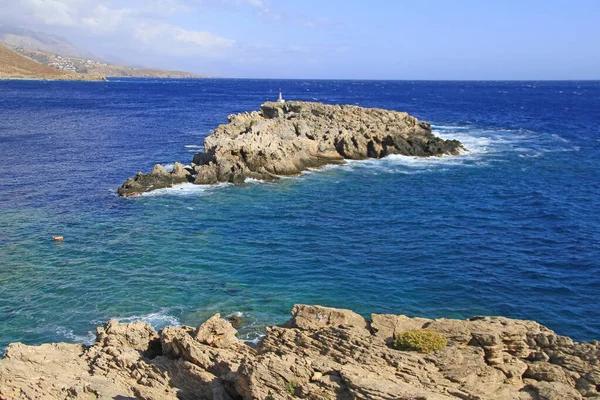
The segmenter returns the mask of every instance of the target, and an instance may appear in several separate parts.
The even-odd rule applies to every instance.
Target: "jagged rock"
[[[217,314],[199,327],[166,327],[157,333],[151,326],[140,322],[125,324],[112,320],[97,330],[97,340],[92,347],[69,344],[48,344],[35,347],[18,344],[9,345],[5,359],[0,360],[0,399],[109,398],[172,399],[288,399],[294,397],[309,399],[556,399],[598,399],[600,395],[600,346],[598,342],[576,343],[534,322],[495,317],[479,317],[464,321],[444,319],[433,320],[373,313],[370,324],[359,315],[347,310],[316,306],[298,305],[293,308],[291,323],[266,329],[266,335],[256,350],[235,338],[235,329]],[[444,349],[428,354],[392,349],[386,341],[395,333],[414,328],[428,328],[449,336],[449,344]]]
[[[180,163],[175,161],[173,169],[171,173],[172,176],[175,177],[182,179],[189,180],[188,177],[191,173]]]
[[[213,184],[218,183],[217,170],[216,166],[213,162],[212,164],[198,165],[194,167],[195,177],[194,184]]]
[[[201,325],[195,333],[195,338],[200,342],[213,347],[222,348],[228,348],[235,344],[238,344],[239,341],[235,335],[237,334],[237,330],[233,327],[231,323],[221,318],[219,313],[215,315]]]
[[[212,184],[220,182],[242,183],[247,179],[274,180],[283,175],[295,175],[307,169],[351,159],[381,158],[393,154],[397,154],[424,157],[448,154],[456,155],[463,147],[459,141],[441,139],[432,134],[430,125],[402,112],[346,105],[327,105],[319,103],[293,101],[284,103],[264,103],[258,112],[244,113],[228,116],[229,123],[221,125],[204,140],[204,151],[196,154],[192,160],[193,170],[191,176],[175,174],[179,180],[174,180],[174,174],[155,168],[150,175],[139,174],[125,182],[118,194],[125,196],[133,195],[191,180],[197,184]]]
[[[389,314],[371,314],[371,328],[376,336],[384,339],[388,344],[392,341],[396,334],[403,331],[420,329],[427,323],[433,322],[432,320],[423,318],[412,318],[402,315],[397,316]]]
[[[166,171],[164,167],[158,164],[154,166],[153,171],[149,174],[144,174],[140,172],[134,177],[127,180],[118,190],[118,194],[125,197],[139,195],[143,193],[158,189],[171,187],[174,185],[194,181],[193,175],[179,163],[175,163],[173,171],[170,172]]]
[[[295,305],[292,310],[293,317],[290,326],[304,330],[317,330],[329,326],[349,325],[363,328],[367,328],[367,321],[361,316],[351,311],[347,310],[317,306],[301,305]]]
[[[536,362],[528,365],[528,367],[523,376],[525,378],[529,378],[534,379],[538,381],[551,382],[557,382],[574,385],[567,376],[561,367],[549,363],[541,362]]]
[[[527,386],[523,391],[530,394],[534,400],[582,400],[583,398],[581,394],[575,389],[568,385],[560,383],[536,382]]]

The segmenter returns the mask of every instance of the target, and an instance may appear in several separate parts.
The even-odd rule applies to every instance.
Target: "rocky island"
[[[166,327],[157,332],[146,323],[120,323],[113,319],[97,330],[96,343],[91,346],[64,343],[29,346],[18,343],[9,345],[5,359],[0,360],[0,399],[97,399],[311,399],[558,399],[600,399],[600,342],[578,343],[535,322],[496,317],[477,317],[466,320],[411,318],[401,315],[372,314],[368,320],[352,311],[318,306],[296,305],[292,311],[292,319],[283,325],[267,328],[265,336],[257,346],[252,347],[238,339],[231,323],[217,314],[198,327]],[[434,336],[441,338],[434,348],[427,348],[428,338]],[[417,338],[401,347],[397,344],[402,337]]]
[[[434,135],[429,124],[405,113],[401,112],[347,105],[328,105],[320,103],[293,101],[289,102],[269,102],[262,105],[259,111],[230,115],[228,124],[220,125],[204,142],[204,152],[196,153],[189,167],[177,162],[172,172],[157,164],[149,175],[140,173],[126,181],[118,191],[121,196],[130,196],[187,182],[198,184],[213,184],[223,182],[242,183],[247,179],[274,180],[283,175],[296,175],[307,169],[342,162],[346,159],[360,160],[370,158],[380,158],[393,154],[423,157],[448,155],[456,155],[463,148],[460,142],[453,140],[444,140]]]

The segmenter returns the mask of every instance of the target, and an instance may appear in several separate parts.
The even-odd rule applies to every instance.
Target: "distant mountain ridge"
[[[75,73],[94,76],[125,77],[164,78],[201,78],[203,77],[189,72],[160,70],[151,68],[136,68],[108,63],[103,61],[89,52],[79,48],[65,38],[59,36],[8,25],[0,25],[0,42],[21,55],[38,63],[60,70]]]
[[[65,56],[69,56],[83,58],[98,59],[95,56],[79,48],[66,39],[57,35],[47,34],[41,32],[37,32],[29,29],[5,25],[0,25],[0,42],[12,48],[18,47],[33,50],[55,53]]]

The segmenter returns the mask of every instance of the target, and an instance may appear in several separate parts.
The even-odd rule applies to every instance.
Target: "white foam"
[[[136,315],[128,317],[115,318],[120,322],[125,322],[129,323],[132,322],[139,321],[151,324],[154,328],[161,328],[167,326],[173,326],[180,327],[181,324],[177,317],[168,314],[164,311],[158,311],[160,312],[151,313],[143,315]]]
[[[347,168],[349,167],[349,163],[357,160],[343,160],[343,162],[341,163],[327,164],[320,167],[311,168],[301,171],[301,175],[309,175],[315,173],[324,172],[332,170],[334,170],[342,168],[342,169],[346,167]],[[294,178],[294,176],[289,176],[291,177],[285,177],[288,178]]]
[[[200,149],[204,147],[201,145],[186,145],[183,147],[191,149]]]
[[[92,331],[88,331],[86,335],[77,335],[71,330],[62,327],[58,327],[55,332],[59,335],[74,342],[75,343],[79,343],[87,345],[93,345],[96,339],[96,335]]]
[[[254,178],[245,178],[244,183],[247,184],[257,184],[268,183],[264,180],[262,180]]]
[[[432,130],[433,129],[452,130],[466,130],[470,128],[466,126],[461,126],[441,125],[431,125]]]
[[[244,314],[243,312],[236,311],[238,312],[234,312],[225,316],[224,318],[230,318],[235,316],[236,317],[241,318],[245,315]]]
[[[163,165],[164,169],[168,172],[172,172],[174,168],[174,163],[171,163]]]
[[[258,345],[263,338],[266,337],[266,334],[260,334],[256,337],[252,339],[244,340],[245,343],[252,347],[254,346],[258,346]]]
[[[214,190],[233,185],[229,183],[223,183],[212,185],[198,185],[191,183],[184,183],[168,188],[159,189],[149,192],[144,193],[140,196],[144,197],[171,196],[187,196],[210,195]]]
[[[570,141],[566,139],[557,134],[552,134],[551,136],[555,139],[562,142],[567,143]]]
[[[435,125],[433,133],[444,140],[459,140],[467,150],[459,151],[459,155],[444,155],[437,157],[421,157],[398,155],[391,155],[381,159],[353,160],[346,160],[349,168],[366,168],[373,169],[374,173],[395,173],[408,175],[432,172],[444,172],[455,166],[475,167],[488,165],[490,159],[487,155],[504,151],[515,151],[515,144],[531,139],[531,135],[523,135],[524,130],[476,130],[466,126]],[[518,147],[518,152],[531,152],[531,148]]]
[[[535,153],[527,154],[520,154],[519,157],[524,158],[538,158],[542,156],[543,156],[543,152],[533,152]]]

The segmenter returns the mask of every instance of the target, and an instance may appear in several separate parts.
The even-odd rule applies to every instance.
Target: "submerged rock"
[[[595,399],[600,398],[600,346],[599,342],[577,343],[534,322],[495,317],[481,317],[465,320],[411,318],[404,316],[373,314],[369,322],[351,311],[317,306],[298,305],[293,308],[293,317],[286,325],[268,328],[265,337],[256,350],[235,338],[235,329],[217,314],[196,329],[189,327],[166,327],[157,333],[150,325],[140,322],[125,324],[112,320],[98,330],[96,343],[89,347],[72,344],[47,344],[39,346],[26,346],[19,343],[9,345],[5,359],[0,360],[0,399],[79,398],[206,399],[288,399],[293,397],[311,399]],[[413,329],[433,330],[449,340],[446,347],[428,354],[393,349],[388,342],[395,334]]]
[[[196,184],[213,184],[221,182],[242,183],[247,179],[274,180],[283,175],[295,175],[307,169],[342,162],[346,159],[380,158],[393,154],[424,157],[448,154],[456,156],[463,147],[457,140],[444,140],[433,135],[429,124],[402,112],[346,105],[327,105],[320,103],[291,101],[283,103],[266,103],[262,105],[260,111],[229,116],[229,123],[221,125],[204,142],[205,151],[196,154],[193,158],[191,176],[186,175],[184,181],[192,181]],[[148,175],[139,174],[134,178],[129,179],[119,190],[120,195],[129,196],[179,183],[163,174],[153,172]]]

